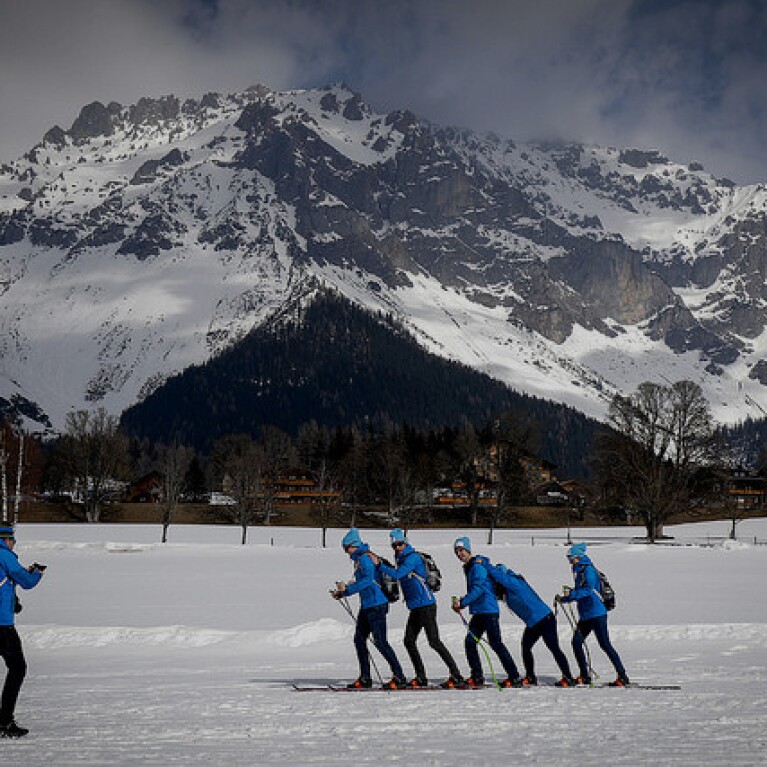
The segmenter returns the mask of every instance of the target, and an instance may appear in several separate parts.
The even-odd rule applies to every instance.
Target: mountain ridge
[[[358,95],[341,86],[281,93],[256,85],[241,94],[207,94],[199,100],[143,99],[131,106],[95,103],[85,107],[68,131],[55,126],[23,158],[0,169],[0,398],[23,397],[59,427],[70,408],[102,406],[117,414],[149,394],[171,376],[224,350],[279,312],[303,282],[316,279],[368,310],[390,312],[431,352],[466,364],[533,395],[553,399],[601,419],[611,396],[646,380],[690,378],[701,384],[719,421],[732,423],[767,408],[767,294],[767,190],[762,184],[744,187],[710,176],[697,163],[683,167],[656,151],[563,144],[527,144],[429,123],[404,110],[377,115]]]

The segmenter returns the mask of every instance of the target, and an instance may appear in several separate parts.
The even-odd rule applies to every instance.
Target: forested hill
[[[566,406],[519,394],[502,383],[469,368],[428,353],[389,317],[370,314],[334,294],[322,293],[293,321],[274,322],[258,328],[226,351],[203,365],[192,367],[167,382],[144,400],[123,412],[122,424],[130,434],[165,443],[177,441],[207,452],[216,439],[225,434],[247,432],[255,436],[263,425],[274,425],[294,435],[302,424],[314,420],[321,426],[379,426],[388,421],[429,429],[459,425],[465,418],[480,428],[500,412],[511,410],[534,423],[541,455],[559,466],[561,475],[580,477],[587,475],[587,458],[599,423]]]

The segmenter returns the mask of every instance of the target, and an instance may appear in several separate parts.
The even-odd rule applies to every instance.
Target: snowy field
[[[248,546],[240,546],[236,527],[171,527],[169,544],[161,546],[159,526],[21,525],[17,547],[22,563],[47,562],[48,572],[37,590],[20,593],[25,606],[18,623],[30,668],[17,711],[17,720],[32,730],[26,740],[0,742],[2,763],[12,765],[299,765],[330,764],[755,765],[764,763],[767,752],[767,544],[767,519],[740,523],[737,542],[727,541],[728,522],[667,528],[677,545],[652,547],[629,541],[639,528],[578,531],[577,538],[592,542],[590,553],[615,586],[619,605],[610,617],[611,635],[633,681],[681,685],[682,690],[553,689],[370,693],[298,693],[290,685],[344,682],[357,676],[350,617],[327,594],[334,581],[351,577],[350,562],[338,546],[343,531],[330,531],[327,550],[320,547],[320,531],[288,528],[253,528]],[[474,550],[520,570],[547,601],[570,580],[562,531],[503,531],[492,547],[484,545],[486,531],[473,531]],[[441,633],[466,673],[462,625],[448,607],[450,594],[464,594],[462,573],[450,545],[457,531],[415,531],[410,536],[415,547],[432,553],[443,570],[444,588],[439,594]],[[391,639],[408,673],[413,671],[401,643],[406,610],[399,602],[390,612]],[[502,622],[506,641],[519,665],[521,625],[504,607]],[[559,674],[543,646],[535,648],[539,680],[552,683]],[[422,638],[423,656],[433,682],[444,679],[445,670]],[[603,682],[613,679],[612,668],[591,639],[592,661]],[[363,535],[377,550],[388,553],[386,530]],[[570,657],[568,624],[560,617],[560,634]]]

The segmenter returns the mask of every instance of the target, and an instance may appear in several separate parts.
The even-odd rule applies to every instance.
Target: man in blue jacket
[[[562,603],[577,602],[579,615],[579,620],[571,642],[579,668],[580,675],[577,681],[581,684],[591,684],[591,679],[588,665],[584,650],[584,642],[593,630],[599,645],[609,658],[617,673],[617,679],[610,685],[622,687],[628,686],[630,682],[620,657],[610,641],[607,623],[607,610],[602,600],[599,573],[586,553],[587,543],[581,542],[571,546],[566,556],[571,564],[574,580],[574,589],[566,588],[564,595],[557,595],[556,599]]]
[[[348,687],[359,688],[368,688],[372,686],[370,666],[370,658],[367,646],[367,639],[372,635],[373,643],[390,666],[393,676],[384,686],[393,689],[404,688],[406,684],[404,672],[387,638],[387,629],[386,618],[388,611],[388,601],[376,578],[378,562],[366,543],[362,542],[359,531],[352,527],[342,540],[342,546],[354,564],[355,581],[351,583],[337,582],[336,589],[333,593],[334,598],[341,599],[354,594],[360,594],[360,608],[356,621],[354,643],[359,662],[360,676]]]
[[[411,687],[426,687],[428,682],[423,661],[417,647],[417,639],[422,629],[425,631],[429,645],[440,657],[448,668],[449,678],[441,685],[446,688],[463,687],[464,681],[452,656],[440,639],[437,621],[437,606],[435,596],[428,584],[426,567],[421,557],[407,541],[404,533],[400,528],[390,531],[390,541],[395,554],[396,569],[382,563],[380,567],[383,572],[400,581],[402,590],[409,613],[404,636],[404,644],[414,667],[415,677],[407,684]]]
[[[0,700],[0,738],[18,738],[27,735],[28,729],[16,725],[14,718],[15,707],[27,668],[20,638],[15,627],[15,614],[20,608],[15,591],[17,585],[29,590],[38,584],[42,576],[42,567],[36,564],[24,569],[19,563],[17,555],[13,551],[16,539],[13,527],[3,526],[0,530],[0,654],[8,669]]]
[[[491,579],[504,589],[506,602],[510,610],[525,623],[521,645],[523,662],[526,675],[522,680],[523,685],[537,685],[532,648],[542,637],[545,644],[552,654],[562,674],[562,678],[554,684],[560,687],[569,687],[575,684],[567,659],[559,645],[556,618],[553,612],[523,577],[504,565],[488,565],[487,569]]]
[[[498,656],[508,677],[501,685],[507,687],[521,687],[522,683],[517,668],[511,655],[501,638],[498,602],[486,568],[487,558],[472,555],[470,538],[460,537],[454,541],[454,552],[462,563],[467,582],[467,594],[461,598],[454,597],[452,607],[457,612],[468,606],[471,616],[465,641],[465,649],[472,676],[467,681],[468,686],[483,686],[484,676],[477,646],[482,637],[486,632],[489,645]]]

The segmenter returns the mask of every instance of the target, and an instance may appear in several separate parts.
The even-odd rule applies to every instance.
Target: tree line
[[[231,433],[218,438],[206,454],[176,442],[170,445],[126,435],[118,419],[101,410],[70,412],[61,437],[44,445],[29,437],[23,442],[19,431],[6,424],[0,444],[4,521],[8,519],[8,478],[26,471],[27,485],[61,493],[75,488],[87,522],[98,522],[118,483],[156,470],[162,478],[163,541],[181,501],[200,501],[226,481],[230,504],[217,509],[224,520],[241,527],[243,543],[250,525],[271,523],[275,514],[277,479],[293,469],[311,473],[319,492],[316,511],[324,529],[334,522],[356,524],[358,515],[374,506],[406,528],[418,511],[429,510],[436,488],[459,482],[466,499],[467,523],[476,526],[480,513],[492,531],[502,520],[511,518],[515,506],[530,504],[532,490],[522,469],[525,456],[535,455],[541,440],[535,423],[524,412],[504,411],[478,428],[466,421],[460,426],[429,429],[388,422],[377,428],[329,427],[310,421],[300,426],[295,437],[275,426],[263,425],[254,433]],[[612,398],[607,421],[599,431],[589,456],[596,501],[600,506],[630,511],[641,519],[651,542],[662,537],[664,524],[682,513],[719,506],[727,517],[734,514],[726,482],[735,462],[732,448],[714,422],[700,386],[687,380],[668,385],[645,382],[631,395]],[[482,490],[492,486],[492,504],[480,504]]]

